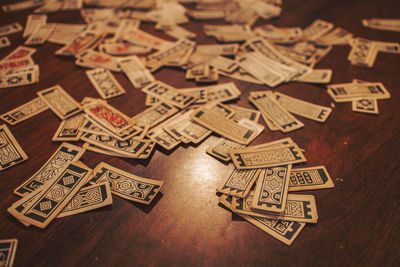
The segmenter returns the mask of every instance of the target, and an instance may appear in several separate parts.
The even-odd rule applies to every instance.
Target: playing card
[[[224,138],[220,138],[217,143],[207,148],[206,153],[208,154],[224,161],[230,161],[229,150],[236,148],[240,148],[244,146],[238,143]]]
[[[84,104],[84,111],[88,117],[102,127],[105,128],[114,133],[120,133],[125,130],[131,127],[132,125],[130,121],[130,118],[115,108],[108,104],[104,101],[98,100],[94,100]]]
[[[35,53],[36,51],[36,49],[23,46],[18,46],[18,47],[1,60],[1,61],[5,61],[19,59],[27,57],[29,57]]]
[[[45,14],[30,14],[32,15],[28,15],[27,20],[25,27],[25,29],[22,36],[25,38],[31,35],[36,29],[36,28],[46,24],[47,20],[47,15]]]
[[[313,195],[302,195],[288,194],[287,199],[286,207],[283,213],[279,214],[271,212],[266,212],[255,210],[253,209],[252,204],[254,192],[250,192],[245,198],[233,198],[232,207],[232,211],[239,214],[243,214],[266,218],[278,219],[282,220],[302,222],[309,223],[317,223],[318,217],[315,199]]]
[[[250,101],[260,110],[261,114],[272,121],[282,132],[286,133],[300,128],[305,125],[294,117],[277,102],[274,98],[271,92],[251,92],[249,98]]]
[[[82,111],[81,105],[72,98],[59,84],[55,86],[51,87],[37,92],[38,96],[44,101],[57,116],[62,120],[66,119]]]
[[[291,171],[289,185],[289,192],[294,191],[313,190],[318,189],[333,188],[334,186],[332,179],[324,166],[317,166],[315,167],[311,167],[292,169]]]
[[[104,181],[108,181],[110,185],[111,191],[112,193],[129,200],[145,204],[150,204],[151,202],[160,190],[163,184],[163,181],[145,178],[140,177],[135,175],[121,170],[102,162],[103,163],[98,164],[94,170],[94,181],[97,183]]]
[[[379,82],[373,83],[356,83],[336,84],[332,84],[327,86],[327,91],[329,95],[333,98],[335,102],[349,102],[355,100],[364,98],[367,99],[386,99],[391,97],[390,93],[387,90],[383,84]]]
[[[104,135],[87,133],[81,136],[81,140],[107,150],[109,150],[128,156],[132,158],[137,158],[145,149],[151,142],[150,140],[142,140],[138,139],[130,138],[124,141],[117,140],[113,137],[108,135]]]
[[[9,239],[5,240],[0,240],[0,266],[8,267],[12,267],[14,262],[14,258],[15,258],[18,241],[17,239]]]
[[[379,113],[378,108],[378,103],[376,99],[361,99],[357,100],[353,100],[352,103],[352,110],[356,112],[358,112],[370,114],[377,114]]]
[[[72,117],[70,117],[62,121],[52,139],[52,141],[79,141],[80,137],[83,133],[79,131],[79,129],[82,125],[84,122],[85,118],[83,113],[80,113]]]
[[[279,145],[281,146],[274,147],[258,148],[258,149],[250,147],[248,148],[234,149],[230,150],[229,154],[235,166],[239,169],[262,168],[269,167],[278,166],[286,164],[292,164],[296,163],[305,162],[306,160],[303,154],[299,148],[295,145]]]
[[[179,111],[178,109],[171,105],[166,103],[161,102],[147,109],[131,118],[131,120],[134,124],[139,126],[142,127],[146,127],[146,126],[150,128],[158,124],[162,121],[166,119]]]
[[[17,22],[14,23],[2,26],[0,26],[0,37],[6,35],[12,34],[17,32],[22,31],[23,27]]]
[[[0,148],[0,172],[8,168],[20,163],[28,159],[28,157],[18,143],[6,125],[0,125],[0,137],[2,140],[3,145]]]
[[[134,137],[138,137],[143,133],[143,129],[139,127],[135,126],[133,126],[125,130],[120,133],[114,133],[102,127],[98,124],[91,120],[86,120],[80,128],[79,130],[86,133],[90,133],[102,135],[109,135],[115,138],[120,141],[124,141],[130,138]]]
[[[41,191],[25,208],[21,213],[12,212],[12,215],[23,220],[24,221],[40,228],[45,228],[64,208],[74,196],[87,181],[89,176],[91,173],[91,169],[85,167],[81,164],[78,165],[73,163],[69,163],[62,168],[56,177],[50,180],[42,186]],[[28,194],[25,198],[29,198]]]
[[[160,99],[160,100],[173,105],[177,107],[182,109],[188,106],[192,103],[196,101],[196,98],[182,93],[171,86],[168,85],[160,81],[155,81],[146,87],[142,89],[143,92],[152,96]]]
[[[331,108],[319,105],[298,99],[294,98],[278,92],[274,92],[275,98],[283,108],[290,112],[318,122],[325,122],[329,116],[332,110]]]
[[[26,195],[32,192],[40,187],[45,183],[55,177],[65,165],[69,163],[78,161],[85,151],[85,150],[80,147],[67,143],[62,143],[58,148],[43,166],[34,174],[21,185],[14,190],[14,193],[20,196]]]
[[[126,93],[125,92],[125,91],[109,70],[102,68],[97,68],[95,69],[86,71],[86,73],[89,79],[97,91],[103,99],[107,99],[118,96]]]
[[[246,108],[235,105],[229,105],[229,108],[233,110],[234,112],[233,120],[237,121],[238,123],[242,118],[247,119],[251,121],[258,122],[259,118],[261,114],[260,112],[253,109]]]
[[[104,182],[88,186],[80,189],[57,216],[59,218],[73,215],[100,208],[112,204],[112,199],[109,181]]]
[[[271,212],[280,213],[284,212],[286,206],[286,202],[288,193],[288,188],[290,177],[291,168],[291,164],[272,167],[270,167],[263,169],[257,181],[253,199],[252,204],[252,208],[254,209]]]
[[[207,128],[219,134],[228,139],[232,140],[241,144],[248,144],[258,135],[255,131],[248,128],[240,125],[234,122],[215,112],[208,109],[199,109],[189,116],[194,120],[194,121]]]
[[[261,173],[261,169],[256,169],[242,170],[234,169],[230,175],[229,175],[224,183],[217,188],[217,191],[225,194],[235,196],[240,198],[244,198],[249,192],[255,182]]]

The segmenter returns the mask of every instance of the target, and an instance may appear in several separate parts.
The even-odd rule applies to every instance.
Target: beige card
[[[60,123],[60,125],[57,130],[52,139],[52,141],[79,141],[80,137],[82,133],[79,129],[82,125],[84,122],[85,118],[83,113],[78,113],[80,114],[75,115],[64,120]]]
[[[232,212],[233,211],[239,214],[243,214],[255,216],[264,218],[281,219],[279,220],[293,221],[309,223],[317,223],[318,216],[315,199],[313,195],[302,195],[288,194],[286,206],[284,212],[281,214],[270,212],[265,212],[254,210],[252,206],[253,196],[252,191],[244,198],[233,198]]]
[[[113,200],[112,198],[110,186],[108,181],[88,186],[80,189],[68,203],[58,215],[57,218],[65,217],[89,211],[103,207],[112,204]]]
[[[244,170],[234,169],[224,182],[217,189],[217,191],[225,194],[230,195],[237,197],[242,198],[246,197],[248,193],[249,193],[255,182],[258,178],[262,170],[263,169],[252,169]]]
[[[85,119],[86,119],[82,125],[79,129],[82,132],[86,133],[90,133],[102,135],[109,135],[115,138],[120,141],[124,141],[133,137],[141,138],[141,134],[143,133],[143,129],[139,127],[135,126],[131,126],[131,127],[119,133],[114,133],[111,131],[107,129],[102,127],[93,120],[92,120],[87,116],[85,114]]]
[[[146,127],[146,126],[150,128],[158,124],[162,121],[166,119],[179,111],[178,109],[171,105],[166,103],[161,102],[157,104],[156,104],[140,113],[131,118],[132,123],[141,127]]]
[[[285,133],[301,128],[305,125],[294,117],[275,100],[271,92],[251,92],[249,98],[250,101],[259,109],[263,116],[264,116],[271,120],[281,131]]]
[[[239,120],[243,118],[256,122],[258,122],[259,119],[261,114],[260,112],[253,109],[241,107],[236,105],[229,105],[229,106],[234,112],[234,114],[233,119],[238,122]]]
[[[352,110],[356,112],[358,112],[370,114],[377,114],[379,113],[378,108],[378,101],[375,99],[361,99],[357,100],[353,100],[352,103]]]
[[[5,121],[11,125],[14,125],[19,123],[47,109],[48,109],[48,105],[39,97],[36,97],[30,101],[8,112],[1,115],[0,117]]]
[[[252,224],[256,226],[265,232],[289,246],[292,244],[306,224],[307,223],[298,222],[286,221],[274,219],[257,217],[257,216],[246,215],[238,214]]]
[[[332,109],[328,107],[323,106],[312,103],[288,96],[278,92],[274,92],[275,98],[283,108],[290,112],[312,120],[322,123],[326,121],[332,111]]]
[[[44,101],[57,116],[62,120],[66,119],[82,111],[81,105],[77,102],[61,87],[61,86],[57,85],[37,92],[38,96]]]
[[[289,185],[289,192],[294,191],[312,190],[329,188],[333,188],[334,184],[332,179],[324,166],[314,166],[316,167],[311,167],[292,169],[291,171]]]
[[[156,81],[141,90],[147,94],[157,98],[164,102],[171,104],[177,107],[182,109],[188,106],[192,103],[196,101],[196,98],[192,96],[187,95],[178,90],[173,87],[166,84],[160,81]]]
[[[257,136],[257,132],[232,121],[217,113],[208,109],[199,109],[189,116],[194,120],[194,121],[207,128],[219,134],[228,139],[232,140],[241,144],[249,144]]]
[[[107,150],[113,151],[133,158],[137,158],[145,149],[149,145],[151,141],[149,140],[143,140],[131,138],[124,141],[117,140],[113,137],[108,135],[103,135],[87,133],[81,136],[81,140]]]
[[[147,132],[147,137],[149,138],[158,144],[162,147],[167,150],[171,150],[181,143],[181,141],[170,134],[162,128],[162,125],[157,125],[159,126],[154,127]]]
[[[18,47],[1,60],[1,61],[5,61],[18,59],[22,58],[29,57],[35,53],[37,49],[23,46],[18,46]]]
[[[127,129],[132,127],[131,123],[130,118],[123,113],[112,106],[101,100],[91,100],[90,102],[86,102],[83,106],[84,111],[87,115],[87,116],[101,127],[106,129],[116,134],[120,133]]]
[[[129,80],[135,88],[141,88],[151,83],[151,82],[155,81],[155,79],[148,69],[147,70],[142,61],[136,56],[129,56],[131,57],[126,57],[118,59],[118,63],[119,63],[123,71]]]
[[[296,80],[300,82],[313,83],[322,83],[326,84],[330,82],[331,80],[332,74],[332,70],[330,69],[313,69],[311,73],[307,74],[296,79]]]
[[[269,147],[262,149],[247,148],[241,149],[232,149],[229,153],[232,160],[237,169],[263,168],[268,167],[279,166],[289,164],[293,164],[307,161],[300,149],[295,145],[282,145],[284,146],[273,147]]]
[[[110,185],[111,191],[114,194],[126,199],[136,202],[142,203],[147,205],[151,203],[162,187],[164,182],[162,181],[140,177],[135,175],[116,168],[105,163],[101,162],[102,163],[98,164],[94,170],[95,175],[94,180],[97,183],[104,181],[108,181]]]
[[[117,58],[91,49],[87,49],[75,56],[78,58],[76,59],[75,64],[76,64],[83,67],[92,68],[104,68],[112,70],[110,71],[120,72],[121,68],[118,62],[117,63]]]
[[[237,213],[242,217],[249,222],[287,245],[291,245],[305,225],[305,223],[297,222],[286,221],[268,218],[265,218]],[[218,200],[221,204],[225,205],[228,209],[232,210],[233,200],[234,196],[222,194]]]
[[[18,239],[7,239],[3,240],[0,240],[0,255],[3,255],[0,259],[1,260],[0,262],[1,266],[7,267],[11,267],[13,266],[17,248],[18,243]]]
[[[332,84],[327,86],[327,90],[329,95],[333,98],[335,102],[348,102],[364,98],[369,99],[386,99],[391,97],[390,93],[387,90],[383,84],[379,82],[369,83],[356,83],[336,84]]]
[[[40,187],[45,183],[55,177],[65,165],[69,163],[78,161],[85,151],[86,150],[82,148],[68,143],[62,143],[58,148],[43,166],[34,174],[21,185],[14,190],[15,195],[24,196],[32,192]]]
[[[36,28],[32,32],[24,44],[27,45],[40,45],[45,43],[47,39],[50,35],[54,29],[55,25],[54,23],[47,23],[49,24],[44,24],[42,25],[38,24]]]
[[[258,178],[252,202],[252,208],[255,209],[270,212],[283,213],[285,209],[288,191],[289,179],[290,181],[291,164],[272,167],[270,167],[263,169]]]
[[[0,139],[2,140],[2,144],[0,147],[0,172],[8,168],[20,163],[28,159],[28,157],[25,153],[8,128],[5,124],[0,125]]]
[[[244,146],[238,143],[221,137],[216,144],[213,145],[207,148],[206,153],[208,154],[224,161],[230,161],[229,150],[230,152],[231,149],[240,148]]]
[[[56,177],[50,180],[42,186],[41,191],[24,209],[21,213],[14,212],[12,215],[28,223],[43,229],[61,212],[68,203],[87,181],[92,170],[80,164],[71,163],[64,166],[60,171]],[[23,198],[30,198],[30,195]]]
[[[107,99],[122,95],[126,93],[125,91],[119,83],[108,69],[101,68],[97,68],[95,69],[86,71],[86,73],[89,79],[97,91],[103,99]]]
[[[31,35],[33,32],[38,26],[45,25],[47,21],[47,15],[45,14],[32,14],[27,16],[27,20],[24,31],[22,36],[25,38]]]
[[[303,37],[308,40],[315,40],[324,35],[334,28],[334,24],[320,19],[316,19],[313,23],[304,29],[303,30]]]

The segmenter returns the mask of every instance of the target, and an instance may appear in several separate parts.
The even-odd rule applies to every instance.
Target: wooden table
[[[335,188],[305,192],[316,196],[319,218],[317,225],[307,225],[290,247],[284,244],[218,205],[216,189],[232,168],[232,164],[224,164],[205,153],[206,148],[218,139],[215,134],[197,146],[181,146],[169,152],[159,148],[149,160],[144,161],[112,157],[90,152],[84,153],[83,160],[91,168],[103,161],[139,176],[163,180],[165,182],[162,192],[150,206],[133,203],[115,196],[112,206],[78,215],[55,220],[44,230],[33,227],[27,228],[7,213],[6,209],[19,198],[12,191],[43,165],[60,144],[50,140],[61,121],[49,110],[9,128],[29,157],[27,161],[0,173],[0,239],[15,238],[19,240],[15,266],[75,266],[206,265],[210,266],[229,265],[333,266],[364,265],[394,266],[400,262],[400,216],[398,212],[400,189],[399,139],[400,109],[396,103],[400,103],[400,55],[379,53],[374,66],[370,69],[353,66],[347,61],[350,46],[337,46],[315,67],[333,69],[332,83],[350,83],[353,78],[383,82],[392,95],[392,99],[379,101],[379,116],[351,112],[351,103],[337,104],[327,122],[323,124],[298,117],[305,124],[304,128],[288,134],[266,131],[253,142],[258,144],[289,136],[306,150],[307,166],[325,165],[335,183]],[[284,27],[296,26],[305,27],[318,18],[332,22],[358,36],[376,40],[400,42],[400,33],[368,29],[362,26],[361,18],[397,18],[400,13],[400,6],[397,0],[329,1],[314,0],[310,1],[284,0],[281,18],[266,22],[260,20],[256,25],[269,23]],[[71,58],[57,57],[53,54],[60,46],[46,42],[33,56],[40,69],[40,82],[34,85],[0,90],[0,115],[36,97],[37,91],[59,84],[79,102],[86,96],[99,97],[87,78],[83,68],[76,66]],[[333,101],[322,85],[291,82],[274,89],[289,95],[329,107]],[[123,74],[116,74],[117,79],[126,90],[127,94],[108,101],[131,117],[144,109],[145,94],[132,86]],[[179,88],[194,87],[195,83],[185,80],[185,73],[180,69],[164,68],[153,74],[157,79]],[[219,83],[234,81],[243,93],[238,101],[232,102],[245,107],[251,107],[247,99],[249,92],[268,89],[267,87],[221,77]],[[83,23],[78,12],[61,12],[49,15],[47,22]],[[17,21],[24,26],[29,11],[0,14],[0,26]],[[190,21],[186,28],[198,34],[196,42],[201,44],[215,43],[214,39],[206,38],[202,31],[203,22]],[[9,36],[13,46],[0,49],[0,59],[24,42],[20,32]],[[170,38],[154,30],[154,25],[143,23],[141,28],[165,39]],[[210,20],[209,25],[223,22]]]

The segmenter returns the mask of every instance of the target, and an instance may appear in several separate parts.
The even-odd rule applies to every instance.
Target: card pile
[[[216,190],[222,194],[219,198],[219,202],[235,213],[239,215],[249,222],[286,244],[290,245],[307,223],[317,223],[318,215],[314,195],[302,195],[292,194],[288,192],[331,188],[335,186],[324,166],[301,168],[293,168],[292,166],[306,161],[302,151],[291,138],[285,138],[268,143],[244,148],[227,148],[228,154],[234,164],[234,168],[231,173]]]
[[[145,178],[137,176],[111,166],[102,162],[93,170],[88,167],[79,160],[84,153],[86,149],[67,143],[62,143],[59,147],[44,165],[34,174],[14,190],[14,193],[22,198],[11,205],[7,211],[26,226],[33,225],[40,228],[45,228],[55,219],[93,210],[112,204],[112,193],[128,200],[145,204],[150,204],[163,185],[162,181]]]

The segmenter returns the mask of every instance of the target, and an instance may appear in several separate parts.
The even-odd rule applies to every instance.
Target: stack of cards
[[[317,223],[318,216],[314,195],[303,195],[289,194],[288,191],[298,191],[329,188],[335,187],[332,180],[323,166],[296,169],[292,167],[294,164],[301,163],[306,161],[302,151],[290,137],[272,142],[245,148],[228,148],[228,153],[235,166],[233,171],[217,189],[221,194],[219,202],[248,221],[289,246],[307,223]]]

